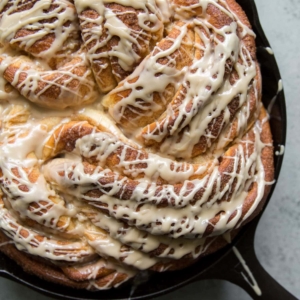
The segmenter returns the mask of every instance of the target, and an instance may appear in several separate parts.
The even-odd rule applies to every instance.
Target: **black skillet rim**
[[[273,98],[277,93],[277,97],[271,114],[271,118],[270,122],[274,141],[274,151],[277,151],[280,145],[285,145],[287,124],[285,99],[283,90],[278,93],[278,83],[281,78],[275,58],[266,51],[266,47],[270,47],[269,43],[260,24],[256,6],[253,0],[236,0],[245,11],[254,30],[257,35],[256,41],[257,45],[257,56],[261,66],[263,81],[263,102],[267,108]],[[98,299],[113,299],[118,300],[130,298],[131,289],[131,285],[125,285],[117,289],[107,291],[91,292],[83,290],[77,290],[48,282],[27,273],[13,261],[0,252],[0,275],[13,280],[39,292],[51,297],[76,300],[89,299],[89,300]],[[205,272],[213,267],[230,251],[232,246],[246,233],[250,226],[246,225],[234,240],[232,244],[205,258],[183,270],[158,274],[149,278],[147,282],[140,285],[136,290],[132,299],[133,300],[154,298],[173,291],[194,281],[200,275],[205,276]],[[263,210],[266,209],[267,204],[270,200],[278,179],[283,160],[283,156],[275,156],[275,177],[276,181],[271,190]],[[257,218],[261,218],[262,212]]]

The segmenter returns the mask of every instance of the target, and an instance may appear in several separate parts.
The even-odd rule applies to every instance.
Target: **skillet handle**
[[[217,279],[226,280],[241,287],[254,299],[263,300],[277,299],[292,300],[297,300],[297,298],[292,295],[273,278],[261,265],[256,256],[254,248],[254,237],[256,226],[255,221],[254,224],[249,224],[250,228],[245,233],[224,257],[216,263],[213,267],[208,270],[202,278],[201,275],[195,279],[195,281],[207,279]]]

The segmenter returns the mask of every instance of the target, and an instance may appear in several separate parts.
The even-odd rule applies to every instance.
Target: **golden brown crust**
[[[2,246],[0,250],[18,263],[28,272],[36,275],[46,280],[76,288],[87,288],[88,283],[81,282],[84,278],[81,274],[76,272],[70,267],[62,267],[63,272],[55,268],[48,266],[45,267],[44,263],[31,262],[33,261],[25,254],[15,249],[14,245],[9,244]],[[214,252],[228,244],[223,237],[220,236],[215,239],[201,256],[195,260],[190,257],[187,257],[175,262],[159,263],[152,267],[152,270],[161,271],[165,269],[170,270],[177,270],[186,267],[202,257]],[[265,172],[265,182],[272,182],[274,175],[273,152],[273,147],[264,147],[261,158]],[[246,214],[251,207],[256,197],[257,190],[255,185],[253,185],[243,206],[243,215]],[[261,139],[263,143],[268,144],[272,143],[272,137],[269,123],[264,121],[262,127]],[[251,220],[259,214],[267,198],[271,185],[267,185],[265,189],[264,196],[260,204],[246,221],[242,225]],[[103,269],[100,273],[100,279],[96,284],[105,286],[107,283],[115,274],[108,270]],[[266,110],[262,109],[259,120],[261,121],[266,120]],[[8,241],[8,239],[1,233],[0,237],[2,242]],[[114,281],[118,281],[120,278],[124,279],[125,274],[122,275],[118,275]],[[234,237],[239,230],[232,231],[232,237]],[[215,223],[215,221],[211,219],[211,224]],[[65,277],[64,273],[70,276],[70,277]],[[158,250],[157,254],[164,250]],[[211,243],[209,239],[207,243]],[[74,281],[69,278],[71,277]]]
[[[56,32],[51,32],[27,44],[18,40],[32,39],[49,25],[54,26],[57,20],[52,18],[40,22],[41,29],[32,30],[24,25],[5,41],[13,48],[44,59],[52,70],[48,70],[31,58],[0,55],[0,64],[4,79],[27,99],[41,106],[58,109],[89,104],[98,97],[97,84],[101,92],[107,92],[117,86],[101,103],[113,114],[122,111],[123,115],[117,120],[126,134],[137,127],[141,129],[140,139],[149,149],[129,145],[124,137],[119,138],[117,130],[110,131],[97,121],[81,112],[62,121],[44,121],[49,136],[43,144],[41,158],[32,153],[25,157],[43,161],[43,166],[9,168],[10,178],[0,169],[0,181],[4,196],[0,202],[2,217],[6,219],[0,234],[1,251],[15,261],[27,272],[49,281],[74,288],[95,290],[115,287],[129,279],[146,266],[139,265],[139,256],[150,266],[146,269],[159,272],[185,268],[201,258],[225,246],[224,231],[234,238],[242,226],[259,214],[270,190],[274,175],[272,137],[266,112],[261,103],[261,76],[256,57],[255,41],[247,17],[235,0],[218,1],[216,5],[209,3],[205,12],[197,0],[170,0],[174,10],[172,17],[163,38],[163,18],[153,7],[145,5],[144,10],[116,3],[104,4],[102,15],[90,5],[83,8],[78,5],[77,9],[84,46],[79,51],[78,20],[70,17],[60,24],[63,29],[73,28],[53,57],[42,57],[56,42]],[[226,109],[220,111],[207,125],[207,130],[191,148],[188,163],[180,164],[184,156],[176,155],[166,163],[175,177],[189,171],[190,175],[178,180],[157,171],[148,176],[150,163],[154,163],[152,151],[157,150],[175,131],[178,145],[189,133],[190,125],[178,120],[190,82],[181,85],[185,70],[204,57],[205,39],[213,46],[226,39],[219,32],[225,28],[228,35],[232,33],[229,26],[237,22],[238,43],[244,46],[235,62],[233,53],[226,61],[222,78],[234,86],[241,76],[236,63],[250,67],[255,64],[255,74],[247,85],[246,102],[240,105],[239,92],[231,97]],[[161,92],[154,92],[150,101],[140,98],[135,99],[140,107],[118,105],[133,92],[149,98],[138,83],[141,72],[148,70],[151,61],[156,55],[159,68],[154,75],[158,84],[162,74],[159,70],[168,67],[173,77]],[[48,200],[29,200],[26,213],[40,217],[31,219],[14,205],[20,193],[29,193],[31,184],[35,185],[42,175],[51,192]],[[203,226],[196,226],[198,215],[178,215],[167,231],[162,225],[169,211],[190,208],[200,211]],[[123,46],[124,35],[110,32],[111,15],[106,16],[106,10],[112,12],[115,24],[120,22],[127,35],[126,44],[132,37],[137,39],[129,48]],[[67,10],[75,12],[74,2],[53,0],[51,5],[42,12],[50,14],[62,4],[62,14]],[[28,122],[29,114],[23,113],[2,124],[4,128]],[[64,215],[58,204],[67,209],[71,197],[76,197],[77,214]],[[26,1],[25,5],[16,7],[13,13],[29,11],[38,2]],[[257,153],[259,157],[253,159],[254,168],[247,169],[247,174],[242,171],[244,161]],[[35,248],[45,241],[51,244],[44,257]],[[220,206],[206,217],[201,215],[202,208],[207,209],[212,203]],[[242,188],[245,198],[235,207],[235,191]],[[160,220],[158,216],[147,219],[147,205],[163,216]],[[239,112],[247,109],[246,126],[240,126]],[[190,101],[184,108],[188,112],[201,110],[201,103],[195,108]],[[201,22],[190,22],[191,18],[201,20],[204,15],[210,26],[208,31]],[[0,13],[0,19],[15,3],[8,1]],[[239,186],[238,179],[249,176],[252,183]],[[116,53],[120,47],[129,55],[124,61]],[[19,241],[21,251],[11,244],[6,235]],[[57,214],[47,221],[45,216],[57,205]],[[30,134],[26,131],[22,136],[10,137],[9,144]],[[223,203],[232,204],[229,213],[220,208]],[[220,140],[225,137],[221,155],[217,154]],[[166,128],[166,135],[160,140],[155,138]],[[177,254],[175,250],[187,246],[188,251]],[[107,251],[106,246],[110,243],[115,246],[114,251]],[[265,177],[256,182],[253,178],[262,173]],[[107,140],[109,150],[100,155]],[[11,182],[16,185],[15,196],[10,189]],[[136,198],[137,190],[144,190],[142,196]],[[227,218],[222,227],[218,226],[228,213]],[[132,217],[125,211],[131,207]],[[191,246],[191,237],[198,243]],[[76,162],[72,161],[72,155],[78,156]],[[55,169],[62,162],[64,168]],[[142,23],[147,14],[151,17]],[[29,181],[23,183],[22,175]],[[218,70],[212,77],[217,79]],[[37,254],[31,256],[23,251]],[[85,137],[92,138],[83,143]],[[211,85],[204,88],[209,92]],[[146,136],[153,133],[153,139]],[[106,224],[106,218],[113,221]],[[168,55],[160,55],[164,50]],[[229,7],[232,13],[226,13]]]
[[[46,72],[37,68],[34,62],[25,58],[13,59],[3,73],[3,77],[23,95],[33,102],[37,103],[41,106],[53,109],[64,109],[71,106],[86,105],[95,101],[97,96],[94,84],[88,84],[77,79],[86,77],[86,80],[92,81],[92,77],[87,66],[82,64],[83,60],[79,53],[79,55],[66,63],[59,69],[55,71]],[[33,75],[37,79],[37,88],[33,91],[28,89],[28,82]],[[6,58],[0,58],[0,65]],[[19,80],[15,80],[16,76]]]
[[[256,87],[253,83],[249,85],[249,91],[248,93],[249,99],[242,107],[239,107],[239,99],[240,95],[236,95],[228,105],[230,115],[229,119],[230,125],[228,125],[224,122],[225,114],[224,110],[208,124],[204,134],[200,137],[199,142],[195,144],[191,156],[195,157],[204,153],[210,148],[212,143],[217,143],[220,134],[227,125],[229,133],[227,134],[228,141],[233,141],[240,133],[237,114],[244,107],[248,106],[249,113],[247,122],[249,125],[247,129],[250,128],[256,119],[260,104],[256,99],[261,99],[260,70],[257,63],[256,71],[255,81]],[[178,118],[182,113],[182,104],[187,96],[188,90],[185,86],[189,87],[189,81],[187,84],[181,86],[170,103],[167,111],[159,116],[156,115],[153,123],[147,118],[143,118],[144,124],[133,124],[138,126],[142,126],[147,123],[147,126],[143,128],[140,138],[145,146],[153,146],[158,149],[169,136],[174,135],[174,128],[176,123],[178,123]],[[234,20],[214,5],[209,4],[207,8],[208,21],[214,28],[220,28],[230,25]],[[237,30],[246,48],[251,55],[251,57],[256,63],[256,49],[254,37],[250,34],[242,35],[242,28],[239,26]],[[226,1],[227,4],[236,15],[239,20],[248,27],[252,28],[245,14],[239,5],[234,1]],[[224,80],[229,79],[231,85],[233,86],[239,78],[237,71],[233,68],[233,63],[229,58],[226,63],[226,67]],[[173,1],[176,6],[187,7],[191,5],[195,5],[195,9],[187,10],[192,17],[201,16],[201,12],[197,6],[198,0],[185,2],[177,1]],[[188,133],[190,124],[187,124],[184,128],[180,128],[181,132],[178,135],[179,144],[183,135]],[[167,135],[162,139],[157,140],[157,136],[167,127]],[[193,106],[192,99],[184,109],[189,113]],[[129,119],[135,118],[135,114],[131,114]],[[120,123],[124,126],[128,125],[121,121]],[[224,37],[216,35],[220,39]],[[243,60],[239,55],[239,61]],[[125,114],[124,119],[129,118]],[[171,108],[172,114],[168,113]],[[149,133],[152,136],[149,139]],[[181,122],[184,122],[184,117]]]
[[[75,7],[70,1],[63,1],[53,0],[52,3],[45,3],[41,6],[45,9],[37,7],[37,11],[41,10],[41,14],[39,22],[32,26],[30,17],[29,24],[22,26],[16,26],[13,31],[13,35],[8,35],[3,42],[7,43],[13,48],[19,51],[24,51],[30,55],[40,58],[46,61],[53,70],[45,69],[44,67],[37,65],[35,61],[25,56],[17,57],[13,55],[0,55],[0,65],[2,69],[2,76],[17,90],[27,99],[41,106],[54,109],[64,109],[67,107],[71,107],[90,104],[97,99],[96,89],[89,65],[84,54],[84,50],[79,50],[80,46],[80,41],[77,23],[74,17],[75,13]],[[9,0],[0,13],[0,22],[7,10],[9,16],[22,12],[26,13],[35,6],[39,4],[35,0],[25,4],[22,2],[13,2]],[[57,16],[61,16],[62,20],[60,23]],[[19,24],[26,24],[26,17],[24,21]]]
[[[71,267],[62,267],[56,266],[47,261],[42,259],[38,259],[34,256],[26,254],[16,249],[14,245],[8,242],[11,241],[0,231],[0,240],[1,246],[0,251],[9,257],[24,269],[24,271],[39,277],[44,280],[78,289],[85,289],[90,285],[90,281],[86,280],[86,276],[79,272],[77,268]],[[166,270],[173,271],[182,269],[194,263],[205,256],[215,252],[227,245],[227,241],[221,236],[214,239],[207,251],[198,258],[194,259],[190,257],[187,257],[175,262],[171,262],[159,263],[150,269],[159,272]],[[115,276],[115,278],[111,284],[112,286],[125,280],[126,275],[121,273],[116,276],[116,272],[109,269],[102,269],[96,280],[96,285],[105,287]],[[239,230],[236,230],[231,233],[232,240],[235,237]]]
[[[152,24],[148,21],[149,31],[140,25],[140,17],[145,11],[116,3],[104,4],[103,11],[107,8],[113,11],[117,18],[121,23],[129,29],[131,38],[136,38],[137,44],[132,44],[132,49],[136,56],[135,60],[125,69],[119,61],[119,57],[114,52],[123,38],[115,31],[113,36],[109,31],[107,24],[108,20],[105,14],[101,15],[96,11],[88,7],[83,11],[79,13],[79,19],[82,32],[82,36],[87,48],[90,52],[90,58],[95,78],[98,84],[100,91],[107,92],[113,89],[117,84],[128,76],[150,52],[153,48],[156,42],[161,39],[163,29],[161,25],[156,31],[150,30],[157,24]],[[99,37],[93,36],[93,31],[97,31],[101,33]],[[98,22],[99,18],[104,18],[100,25]],[[153,13],[148,8],[146,13]]]
[[[113,286],[117,285],[119,283],[126,281],[127,275],[120,273],[116,274],[116,272],[104,271],[98,279],[95,278],[94,287],[90,280],[80,280],[84,278],[77,277],[75,272],[72,272],[71,276],[69,277],[71,270],[64,268],[62,269],[46,261],[41,259],[37,260],[35,256],[29,255],[21,251],[17,250],[13,244],[9,243],[11,241],[0,231],[0,240],[1,246],[0,251],[6,255],[23,268],[25,272],[37,276],[42,279],[57,284],[66,286],[77,289],[86,289],[97,290],[97,288]]]
[[[105,213],[111,213],[108,209],[106,203],[101,202],[101,196],[106,194],[125,201],[131,199],[140,182],[129,177],[116,173],[118,172],[123,173],[122,168],[118,167],[120,157],[125,148],[126,153],[125,155],[127,163],[136,159],[148,159],[148,153],[143,150],[139,150],[132,148],[120,143],[118,148],[110,154],[106,156],[105,166],[111,168],[111,171],[105,170],[105,177],[100,177],[96,185],[87,190],[82,196],[82,200],[94,205]],[[70,122],[56,129],[45,148],[47,150],[44,154],[47,159],[65,151],[72,152],[76,144],[76,140],[88,135],[93,131],[93,127],[86,122],[77,123],[75,122]],[[234,172],[235,161],[231,159],[236,156],[236,152],[241,148],[250,157],[255,150],[254,146],[256,135],[254,128],[250,128],[252,129],[242,138],[240,142],[230,147],[220,159],[220,163],[218,168],[219,174],[218,180],[214,182],[209,199],[215,196],[217,185],[220,184],[221,191],[230,181],[232,177],[227,175]],[[263,150],[261,159],[263,168],[266,172],[264,180],[268,183],[273,181],[272,147],[267,145],[273,144],[270,129],[266,117],[266,112],[262,108],[258,121],[262,127],[262,138],[266,145]],[[257,205],[258,186],[254,183],[248,190],[248,195],[244,202],[242,212],[237,223],[238,224],[244,220],[245,216],[251,209],[253,205]],[[98,166],[97,159],[92,157],[83,162],[83,172],[89,175],[93,175],[104,170]],[[206,221],[210,224],[202,236],[209,236],[213,231],[215,226],[220,220],[222,211],[213,218]],[[169,206],[177,206],[174,198],[163,198],[158,202],[150,202],[155,206],[162,208]],[[230,202],[232,194],[235,188],[235,180],[232,185],[232,189],[223,194],[222,198],[218,200],[218,204],[224,201]],[[122,182],[124,186],[114,193],[109,189],[105,190],[105,186],[109,186],[116,181]],[[155,194],[160,194],[167,182],[158,178],[156,183],[157,187]],[[195,205],[203,196],[205,188],[197,192],[191,201],[191,205]],[[183,186],[182,182],[177,184],[170,184],[174,192],[179,195]],[[161,244],[151,255],[159,256],[166,248]],[[69,169],[69,173],[60,172],[59,176],[72,179],[73,175],[72,169]],[[206,173],[199,175],[193,174],[192,179],[201,179],[212,171],[208,167]],[[260,205],[252,212],[251,218],[258,214],[261,208]],[[191,165],[186,164],[185,167],[197,170],[199,165]],[[127,218],[121,218],[124,223],[134,224],[132,220],[127,220]],[[237,211],[234,211],[228,221],[229,223],[236,215]],[[147,201],[146,191],[143,201]],[[134,169],[138,166],[132,165]],[[141,204],[138,209],[142,208]]]
[[[175,93],[175,89],[173,84],[169,84],[166,88],[163,93],[154,92],[153,97],[153,105],[159,106],[159,109],[151,110],[151,106],[147,103],[143,103],[143,99],[136,99],[136,101],[140,103],[141,109],[129,106],[125,108],[123,115],[119,123],[126,127],[131,128],[145,126],[160,116],[172,99]],[[157,63],[163,66],[168,65],[172,68],[174,73],[186,67],[191,65],[195,51],[194,44],[195,35],[191,26],[188,25],[186,34],[183,39],[179,47],[177,47],[166,57],[160,57],[157,61]],[[129,77],[119,84],[116,88],[117,92],[112,92],[106,97],[102,103],[107,108],[113,107],[123,99],[129,96],[134,92],[132,88],[126,89],[121,89],[126,85],[137,82],[139,75],[134,77]],[[145,62],[161,52],[165,51],[174,47],[176,40],[181,34],[181,29],[187,25],[184,22],[178,21],[166,37],[157,44],[150,56],[146,58]],[[159,72],[155,75],[158,79],[161,75]],[[140,86],[135,89],[139,90]],[[142,66],[141,73],[143,70]]]
[[[73,52],[78,50],[80,46],[80,39],[78,27],[76,25],[76,21],[73,17],[66,14],[66,10],[70,9],[75,12],[74,5],[69,2],[62,2],[54,0],[47,6],[45,6],[44,13],[48,14],[57,10],[60,14],[64,14],[64,18],[62,26],[62,30],[66,30],[72,28],[67,36],[60,35],[60,44],[62,49],[58,51],[59,57],[52,57],[47,55],[47,51],[56,43],[58,37],[55,30],[56,26],[57,18],[53,17],[40,20],[40,26],[33,26],[35,29],[24,27],[18,28],[14,32],[14,36],[10,39],[6,40],[13,49],[25,51],[31,55],[45,59],[49,64],[54,69]],[[37,2],[37,0],[15,3],[11,0],[9,0],[0,13],[0,20],[8,9],[10,15],[20,12],[25,12],[31,9]],[[47,30],[48,34],[43,34],[42,32],[45,27],[52,28],[51,30]],[[25,40],[32,40],[32,42],[28,44],[20,41]],[[13,7],[13,11],[9,9]]]

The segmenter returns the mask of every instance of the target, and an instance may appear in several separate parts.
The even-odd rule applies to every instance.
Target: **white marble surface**
[[[261,22],[277,59],[283,80],[287,104],[288,120],[288,133],[285,157],[281,175],[272,199],[260,222],[256,235],[255,246],[258,258],[267,271],[281,284],[298,298],[300,298],[300,169],[300,138],[298,126],[300,115],[300,14],[300,0],[256,0]],[[213,299],[232,300],[240,300],[251,299],[248,295],[238,287],[224,281],[205,281],[190,285],[164,297],[159,298],[159,300],[178,299],[194,300],[198,299],[207,300]],[[50,299],[6,279],[0,279],[0,300],[29,299],[33,300],[37,299],[42,300]]]

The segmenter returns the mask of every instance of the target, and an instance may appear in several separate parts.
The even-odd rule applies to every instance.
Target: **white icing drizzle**
[[[260,76],[255,58],[244,39],[252,39],[256,35],[223,0],[195,0],[193,5],[176,0],[95,0],[45,0],[41,1],[3,0],[0,4],[0,182],[0,227],[19,250],[57,262],[59,266],[86,278],[87,289],[107,289],[116,287],[142,270],[152,269],[160,272],[175,268],[177,260],[183,263],[206,254],[215,244],[219,236],[241,226],[256,210],[264,195],[266,183],[262,152],[273,145],[261,142],[262,127],[268,118],[257,121],[260,108]],[[236,254],[255,285],[255,280],[236,248]],[[205,150],[194,153],[202,137],[205,137]],[[220,20],[209,12],[212,6],[221,14]],[[251,206],[244,210],[252,191]],[[102,279],[101,270],[112,271]],[[283,155],[284,146],[280,147],[277,155]],[[279,80],[278,93],[284,88]],[[111,91],[104,97],[100,93]],[[217,130],[213,125],[219,121]]]
[[[161,0],[157,0],[155,1],[161,13],[162,17],[163,23],[169,23],[173,15],[173,12],[170,4],[169,1]]]
[[[40,52],[35,52],[34,55],[48,60],[52,58],[57,52],[62,51],[71,50],[78,47],[78,42],[72,42],[68,40],[71,38],[77,39],[78,27],[78,22],[74,7],[68,0],[52,0],[34,1],[30,9],[22,10],[24,4],[22,0],[10,1],[12,0],[1,0],[0,12],[7,4],[10,7],[4,12],[6,13],[0,15],[0,42],[3,44],[8,42],[9,44],[20,48],[31,53],[30,49],[35,43],[52,34],[55,36],[53,42],[47,44],[47,48]],[[19,30],[25,30],[30,32],[27,36],[22,35],[18,36]]]
[[[82,104],[88,104],[95,101],[97,95],[95,91],[95,86],[91,76],[91,71],[88,66],[87,60],[84,52],[79,52],[73,55],[72,60],[63,65],[57,70],[42,70],[38,67],[28,58],[20,56],[16,58],[5,56],[0,57],[0,75],[8,79],[13,86],[25,97],[31,101],[40,105],[56,109],[63,109],[72,106],[78,106]],[[10,79],[7,77],[9,73],[9,68],[17,68],[17,70]]]
[[[132,113],[135,114],[138,120],[148,115],[149,113],[150,116],[157,111],[161,111],[163,107],[167,104],[165,98],[169,95],[164,93],[167,87],[171,85],[178,87],[183,75],[186,70],[177,60],[181,58],[179,56],[177,59],[173,57],[177,51],[183,52],[183,45],[188,45],[192,42],[186,39],[189,24],[181,23],[176,23],[173,27],[173,31],[179,32],[179,35],[177,34],[175,39],[167,35],[166,40],[172,45],[165,49],[161,49],[158,44],[154,49],[151,55],[147,57],[131,75],[115,89],[111,93],[117,96],[123,92],[130,91],[129,97],[122,97],[122,100],[109,109],[112,116],[117,122],[121,121],[124,111],[129,108]],[[158,93],[163,104],[156,103],[154,100],[154,93]],[[127,121],[131,124],[131,127],[136,125],[136,121],[134,117]],[[169,61],[165,64],[161,63],[160,59],[166,59]],[[110,101],[110,97],[108,94],[107,99],[109,100],[104,99],[104,106],[106,101]],[[156,74],[160,74],[160,76],[156,76]],[[151,85],[147,84],[151,81]],[[143,111],[142,115],[139,111]],[[140,99],[139,102],[135,100]]]
[[[2,247],[10,244],[14,244],[14,241],[10,240],[12,241],[8,241],[6,242],[0,243],[0,247]]]
[[[155,0],[142,0],[136,1],[120,0],[114,1],[106,0],[96,1],[76,0],[75,4],[80,20],[83,38],[89,50],[88,55],[90,62],[98,67],[93,69],[96,78],[99,84],[100,89],[107,91],[108,86],[105,86],[107,78],[102,79],[101,74],[113,64],[112,58],[117,58],[119,66],[125,71],[132,71],[135,66],[140,63],[142,58],[139,54],[143,52],[141,42],[148,44],[147,47],[150,47],[150,43],[156,42],[161,35],[162,29],[161,14],[156,5]],[[125,7],[134,8],[137,15],[137,29],[131,24],[123,23],[120,17],[125,14],[130,14],[130,11],[124,12],[118,11],[118,7],[115,7],[116,4]],[[119,41],[114,45],[106,49],[112,37],[118,37]],[[113,70],[113,75],[118,82],[123,79],[121,75]],[[87,10],[92,10],[97,13],[96,17],[85,14]],[[143,55],[145,56],[150,52],[148,51]]]
[[[262,294],[261,290],[256,280],[246,262],[243,258],[241,254],[238,249],[234,246],[232,247],[233,251],[240,262],[242,266],[250,278],[251,279],[251,283],[249,280],[243,272],[241,273],[243,277],[252,288],[257,295],[259,296],[263,295]]]
[[[281,92],[283,89],[283,82],[281,78],[278,82],[278,92],[277,93]]]
[[[270,47],[266,47],[265,49],[270,55],[274,55],[274,52]]]
[[[213,142],[220,137],[221,142],[226,138],[228,143],[232,140],[227,129],[233,118],[233,113],[228,106],[237,97],[239,101],[238,108],[242,108],[243,113],[237,114],[235,122],[237,123],[237,136],[244,133],[253,109],[245,103],[250,101],[253,96],[258,103],[257,94],[251,95],[251,87],[256,88],[258,78],[256,64],[242,39],[247,35],[251,36],[254,33],[233,14],[226,3],[220,4],[213,0],[205,0],[191,6],[177,6],[173,3],[173,8],[179,16],[186,16],[200,8],[202,12],[201,18],[194,18],[183,25],[175,25],[171,28],[180,32],[175,40],[170,36],[166,36],[165,43],[172,41],[172,46],[165,50],[164,43],[157,45],[152,55],[146,58],[138,69],[107,96],[103,104],[109,106],[109,111],[114,119],[126,127],[143,126],[145,121],[148,125],[142,130],[141,135],[146,145],[155,143],[159,145],[161,153],[181,158],[189,158],[201,140],[201,138],[205,138],[207,144],[206,148],[210,148]],[[178,51],[182,51],[182,45],[187,45],[186,38],[190,31],[194,32],[194,39],[188,40],[190,50],[184,50],[195,53],[188,53],[193,59],[184,69],[178,69],[178,62],[171,56]],[[209,5],[213,5],[232,21],[221,27],[216,27],[207,12]],[[174,95],[167,93],[167,98],[164,93],[170,85],[179,91]],[[232,84],[232,78],[224,73],[230,73],[233,69],[237,74],[238,78]],[[221,115],[222,121],[217,132],[215,132],[214,124]],[[166,106],[170,102],[164,114],[158,120],[151,124],[162,112]],[[158,59],[167,58],[169,62],[162,65]],[[180,87],[177,82],[182,78]],[[173,98],[171,103],[169,97]]]
[[[1,229],[5,232],[5,234],[14,240],[14,245],[19,249],[30,253],[31,254],[54,260],[73,261],[79,261],[83,260],[87,256],[93,254],[94,250],[83,243],[81,241],[77,242],[61,242],[61,241],[40,236],[34,231],[32,231],[21,226],[18,223],[10,213],[1,204],[0,211],[0,225]]]
[[[104,257],[109,257],[117,259],[122,259],[122,261],[125,265],[133,267],[142,270],[148,269],[157,263],[159,259],[155,257],[151,257],[144,253],[140,251],[128,248],[128,251],[121,243],[117,241],[112,239],[109,235],[106,234],[104,235],[100,232],[93,231],[89,232],[88,230],[87,234],[90,234],[93,238],[93,240],[90,240],[89,243],[92,247],[97,252]]]
[[[146,253],[150,253],[155,250],[156,250],[162,245],[168,245],[168,247],[164,247],[163,251],[156,256],[163,258],[168,258],[179,259],[188,254],[192,253],[193,257],[196,258],[206,251],[209,246],[215,239],[211,239],[209,242],[206,238],[193,240],[179,239],[171,239],[165,236],[156,236],[150,235],[133,227],[126,228],[125,224],[116,220],[109,216],[98,211],[92,210],[90,207],[88,210],[84,210],[84,214],[86,214],[96,226],[108,231],[111,237],[126,245],[128,245],[134,249],[141,250]]]
[[[232,250],[240,262],[242,266],[250,278],[252,282],[251,283],[242,271],[241,273],[242,275],[245,280],[253,289],[258,296],[261,296],[262,294],[261,290],[256,280],[246,262],[242,256],[239,250],[234,246],[232,246]],[[229,231],[223,234],[223,237],[229,245],[232,241],[231,239],[231,235]]]
[[[281,79],[278,82],[278,89],[276,94],[272,99],[270,102],[270,104],[268,106],[267,110],[269,115],[271,115],[273,107],[277,99],[278,95],[283,89],[283,83]]]
[[[52,227],[57,228],[57,224],[62,216],[71,216],[77,213],[70,208],[66,208],[63,200],[50,189],[42,174],[38,174],[38,178],[33,181],[29,179],[30,175],[36,170],[39,163],[36,157],[26,159],[26,155],[34,151],[38,153],[39,149],[40,143],[46,136],[46,132],[40,126],[34,127],[32,131],[26,136],[21,138],[24,133],[23,129],[28,130],[28,126],[20,130],[15,137],[16,142],[8,142],[11,136],[11,132],[2,135],[2,140],[4,143],[0,149],[1,156],[0,161],[0,165],[2,172],[1,180],[3,192],[7,195],[12,208],[20,213],[23,217],[27,216],[39,223]],[[67,230],[70,221],[70,217],[66,217],[64,226],[59,230]],[[55,198],[55,202],[50,200]],[[36,203],[33,207],[31,203]],[[22,188],[26,185],[26,189]]]
[[[193,118],[189,124],[188,128],[183,134],[177,129],[176,124],[174,127],[179,133],[164,141],[160,147],[161,152],[165,152],[178,157],[182,157],[186,158],[191,156],[192,151],[195,145],[199,142],[201,137],[205,136],[208,143],[208,147],[210,147],[212,142],[221,132],[216,135],[209,129],[209,124],[215,120],[224,110],[224,117],[222,122],[220,131],[228,125],[231,119],[230,111],[228,105],[234,98],[236,95],[239,99],[239,107],[242,107],[245,102],[249,100],[248,95],[249,83],[254,77],[256,73],[254,64],[246,67],[238,64],[235,65],[236,70],[241,78],[232,86],[227,79],[223,86],[215,96],[213,96],[209,103]],[[249,107],[245,107],[244,113],[238,115],[238,123],[239,131],[244,132],[244,129],[247,124],[249,113]],[[180,143],[177,142],[182,134]],[[225,139],[220,138],[221,144]],[[242,48],[241,53],[247,49]],[[223,146],[222,143],[218,148]]]
[[[152,182],[142,180],[132,181],[99,166],[91,170],[88,175],[84,170],[84,164],[74,162],[66,159],[53,161],[45,170],[46,177],[64,191],[82,199],[97,207],[101,207],[109,212],[112,217],[119,219],[124,219],[130,224],[154,234],[165,234],[175,238],[183,236],[189,237],[202,236],[205,232],[210,220],[220,211],[226,212],[214,227],[213,235],[221,234],[229,229],[236,227],[241,221],[242,204],[247,196],[248,189],[252,182],[257,182],[258,188],[257,199],[247,213],[246,218],[250,216],[255,209],[263,195],[265,185],[263,168],[260,156],[261,151],[265,146],[260,140],[260,122],[254,129],[255,141],[245,139],[234,152],[234,156],[223,156],[233,160],[233,169],[227,174],[231,178],[225,187],[221,186],[221,176],[218,165],[214,166],[211,171],[202,178],[191,180],[185,180],[179,193],[174,191],[174,185],[164,185],[160,186]],[[103,137],[103,133],[94,133],[84,137],[83,141],[79,139],[76,144],[76,152],[86,157],[98,157],[100,164],[102,159],[101,154],[107,159],[111,152],[115,151],[114,138]],[[217,202],[229,191],[233,193],[230,202]],[[162,201],[167,201],[169,207],[161,208],[151,205],[165,203]],[[99,193],[94,196],[89,195],[88,191],[95,189],[99,188]],[[131,196],[123,187],[129,185],[133,189]],[[121,162],[126,153],[126,146],[119,156]],[[230,190],[234,181],[236,181],[235,191]],[[250,152],[248,145],[254,147],[256,151]],[[203,190],[203,195],[197,198],[196,194]],[[170,167],[161,170],[168,174]],[[230,216],[236,211],[235,217],[230,220]],[[163,175],[162,178],[170,178],[170,175]],[[94,151],[90,151],[91,147],[88,145],[93,145]],[[198,200],[194,204],[192,200]],[[214,194],[212,188],[216,189]],[[105,178],[110,178],[108,182]],[[181,209],[175,209],[171,206]]]
[[[275,154],[277,156],[282,156],[284,154],[285,150],[285,146],[283,145],[279,145],[279,151],[276,151]]]
[[[214,28],[207,22],[195,20],[195,34],[198,35],[201,41],[205,46],[201,48],[201,44],[196,44],[194,48],[203,50],[203,57],[199,59],[195,59],[195,62],[191,65],[190,70],[185,74],[183,86],[186,89],[184,101],[175,111],[168,107],[166,119],[171,118],[178,112],[181,114],[175,121],[170,133],[172,136],[176,131],[180,131],[191,122],[192,119],[206,103],[213,93],[217,91],[223,83],[223,79],[225,74],[225,69],[228,59],[235,63],[238,53],[234,51],[238,47],[239,41],[236,32],[237,25],[233,22],[229,26],[225,26],[221,29]],[[159,134],[154,137],[156,141],[160,141],[166,136],[168,121],[165,126],[159,129]],[[212,45],[211,36],[207,37],[207,33],[211,30],[224,37],[224,41],[220,41],[217,37],[213,38],[214,46]],[[200,25],[201,29],[205,28],[205,35],[196,25]],[[163,153],[169,146],[169,145],[162,150]]]

